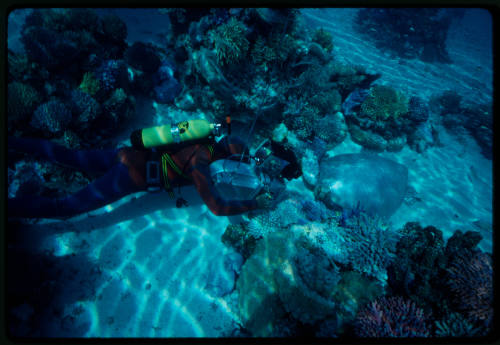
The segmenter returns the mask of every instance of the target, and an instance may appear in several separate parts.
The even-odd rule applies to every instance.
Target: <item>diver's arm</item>
[[[193,182],[201,197],[212,212],[216,215],[233,215],[256,209],[258,206],[255,199],[245,200],[226,200],[221,197],[211,180],[208,166],[210,163],[208,150],[198,153],[194,159],[194,162],[192,166],[188,171],[192,178]]]

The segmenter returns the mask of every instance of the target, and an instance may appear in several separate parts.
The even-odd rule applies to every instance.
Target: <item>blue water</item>
[[[308,225],[304,214],[294,223],[292,213],[299,213],[299,200],[313,201],[315,196],[302,177],[286,184],[292,201],[283,208],[282,215],[262,216],[252,219],[248,216],[218,217],[213,215],[192,187],[185,187],[183,194],[190,208],[177,209],[165,193],[155,194],[139,193],[87,214],[65,221],[43,221],[26,223],[20,229],[31,242],[18,249],[30,253],[22,260],[27,266],[41,259],[41,268],[48,267],[41,291],[52,297],[35,306],[32,296],[17,300],[9,311],[11,335],[42,337],[175,337],[227,337],[262,332],[260,328],[251,325],[241,306],[248,302],[242,294],[250,292],[238,284],[238,278],[245,270],[241,253],[223,244],[221,238],[228,225],[248,221],[260,236],[272,231],[272,222],[291,224],[318,242],[325,225]],[[466,9],[462,17],[452,21],[446,44],[452,63],[446,64],[394,57],[379,49],[354,29],[354,18],[358,9],[302,9],[300,15],[310,33],[320,27],[333,35],[333,50],[329,53],[337,62],[364,67],[369,72],[382,74],[377,84],[391,86],[411,96],[418,96],[430,104],[432,96],[451,89],[462,96],[463,104],[489,103],[493,98],[493,43],[491,14],[481,9]],[[492,160],[485,157],[479,144],[469,133],[446,129],[439,114],[433,112],[428,121],[439,131],[440,145],[433,145],[420,154],[406,146],[399,152],[383,152],[378,155],[404,165],[408,171],[408,185],[414,193],[403,196],[397,209],[387,221],[395,229],[401,229],[408,221],[419,221],[423,227],[431,225],[441,230],[446,241],[457,229],[478,231],[482,238],[477,248],[491,254],[493,245],[493,185]],[[115,14],[127,24],[127,44],[146,42],[162,47],[166,44],[170,27],[168,16],[155,9],[97,9],[100,16]],[[118,146],[128,144],[128,133],[133,129],[194,118],[209,118],[213,115],[196,108],[186,112],[172,104],[161,104],[147,98],[137,100],[134,117],[126,129],[117,132],[113,142]],[[12,11],[8,19],[8,49],[18,53],[25,51],[19,34],[29,9]],[[268,255],[283,266],[261,260],[263,265],[275,269],[262,269],[263,283],[269,291],[279,286],[269,282],[277,270],[288,274],[292,264],[281,256],[289,249],[278,249]],[[297,147],[309,148],[302,158],[304,174],[315,174],[311,145],[291,133],[287,140]],[[366,152],[348,136],[341,143],[327,149],[325,157]],[[246,136],[253,116],[246,116],[246,126],[234,130]],[[20,281],[28,284],[41,282],[21,275]],[[328,247],[328,252],[336,252],[340,247]]]

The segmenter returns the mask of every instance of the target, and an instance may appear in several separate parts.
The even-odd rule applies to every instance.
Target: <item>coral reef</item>
[[[309,200],[302,200],[301,203],[302,207],[302,211],[305,215],[308,220],[315,222],[320,222],[324,221],[333,216],[332,212],[326,208],[326,207],[322,202],[314,200],[315,201]]]
[[[122,127],[128,119],[132,118],[135,112],[135,105],[132,100],[128,97],[123,89],[117,87],[110,96],[102,105],[103,110],[102,115],[99,119],[107,122],[104,128]]]
[[[493,276],[492,259],[490,254],[479,252],[464,251],[452,259],[450,266],[447,270],[449,279],[449,285],[454,295],[454,301],[458,306],[459,310],[466,312],[469,318],[474,321],[480,321],[489,327],[493,317]]]
[[[79,89],[88,94],[92,96],[96,95],[99,91],[101,87],[101,83],[100,80],[96,79],[96,78],[93,72],[88,72],[83,75],[83,76],[82,80],[79,86]]]
[[[246,28],[244,24],[233,17],[228,22],[218,26],[216,29],[209,32],[209,36],[215,48],[218,62],[222,65],[237,63],[243,58],[245,57],[249,49],[249,42],[245,36]]]
[[[375,337],[379,338],[394,337],[426,337],[430,335],[427,324],[427,317],[422,310],[413,302],[399,297],[382,297],[372,302],[357,314],[355,330],[357,336],[364,337]]]
[[[412,122],[408,119],[408,99],[400,92],[389,86],[375,85],[370,89],[369,93],[365,96],[365,92],[357,91],[349,95],[349,100],[344,103],[344,110],[350,114],[346,118],[352,140],[366,148],[377,151],[398,151],[402,149],[407,139],[407,135],[415,131],[415,127],[408,125]],[[353,112],[357,107],[357,103],[363,99],[358,112]]]
[[[312,40],[322,46],[327,52],[331,52],[333,48],[332,35],[330,32],[326,31],[322,28],[315,30]]]
[[[65,104],[60,101],[56,99],[53,99],[45,103],[44,103],[37,108],[34,113],[32,119],[30,123],[33,127],[43,131],[47,131],[54,134],[61,132],[68,127],[72,119],[71,111],[67,108]]]
[[[328,148],[331,148],[341,143],[346,137],[348,132],[348,128],[345,122],[344,117],[341,112],[337,112],[332,114],[328,114],[322,118],[317,121],[316,126],[314,132],[316,136],[328,143]]]
[[[229,224],[221,238],[222,242],[226,245],[235,249],[237,252],[241,254],[244,260],[248,259],[255,249],[257,242],[261,237],[256,236],[248,230],[247,224],[243,223],[239,224]]]
[[[8,168],[8,194],[9,198],[18,197],[24,195],[39,195],[43,189],[44,178],[42,173],[40,164],[37,163],[31,164],[23,160],[16,163],[13,169]]]
[[[401,231],[403,235],[397,245],[396,258],[388,270],[390,292],[409,298],[422,307],[426,313],[433,313],[435,320],[440,320],[436,327],[436,334],[442,336],[469,331],[473,334],[485,334],[489,331],[492,315],[492,273],[491,256],[475,249],[481,238],[479,233],[470,231],[463,233],[457,230],[448,240],[445,247],[441,231],[431,226],[423,228],[417,223],[408,222]],[[458,312],[467,315],[467,320],[451,315]]]
[[[370,91],[370,92],[364,101],[361,105],[360,114],[361,117],[367,117],[374,121],[380,120],[384,121],[390,118],[396,118],[408,112],[408,101],[404,95],[391,87],[382,85],[375,85]]]
[[[393,292],[410,298],[423,307],[426,312],[430,312],[447,299],[441,288],[444,284],[443,277],[444,270],[447,262],[444,252],[445,248],[442,233],[440,230],[431,226],[423,228],[417,223],[410,222],[405,224],[404,228],[401,230],[402,236],[397,244],[396,257],[392,265],[388,268],[389,284]]]
[[[89,128],[90,124],[98,117],[101,111],[100,105],[90,94],[83,91],[79,89],[75,89],[71,94],[71,103],[73,115],[77,118],[78,127],[84,130]]]
[[[41,96],[35,89],[28,84],[17,82],[8,83],[8,115],[7,119],[10,129],[13,126],[20,125],[30,120],[33,112],[41,101]]]
[[[123,60],[105,60],[99,67],[95,72],[95,77],[100,83],[100,87],[103,92],[97,95],[100,101],[107,96],[117,88],[128,89],[128,73],[127,68]]]
[[[378,217],[372,217],[362,212],[357,216],[353,216],[346,221],[346,225],[341,231],[344,241],[350,244],[345,247],[345,257],[349,259],[343,262],[355,270],[363,273],[378,280],[384,285],[387,280],[387,274],[386,269],[395,260],[396,244],[398,241],[398,232],[393,230]]]
[[[482,331],[481,329],[476,327],[471,323],[461,314],[456,312],[452,312],[447,314],[443,319],[435,321],[434,325],[435,327],[434,335],[437,337],[472,337],[476,336],[481,335]]]

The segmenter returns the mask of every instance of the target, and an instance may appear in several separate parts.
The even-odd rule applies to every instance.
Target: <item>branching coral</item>
[[[407,113],[408,111],[408,101],[403,94],[388,86],[376,85],[371,89],[370,93],[364,101],[361,106],[360,116],[366,116],[373,120],[386,120],[390,118],[396,118]]]
[[[232,64],[237,62],[243,58],[247,54],[249,47],[249,43],[245,35],[246,28],[243,23],[232,17],[227,23],[220,25],[214,30],[210,31],[209,35],[211,40],[214,44],[218,60],[221,65]]]
[[[121,60],[105,60],[101,65],[95,72],[95,77],[99,80],[101,89],[107,93],[112,91],[117,88],[126,88],[128,85],[128,72],[125,63]]]
[[[476,327],[470,322],[468,321],[466,317],[459,313],[453,312],[450,313],[444,318],[435,322],[435,332],[434,332],[437,337],[470,337],[477,336],[481,334],[481,329]]]
[[[426,324],[427,318],[422,309],[418,308],[413,301],[405,300],[401,297],[383,297],[374,301],[358,313],[355,323],[355,331],[358,336],[365,337],[427,337],[430,333]]]
[[[455,296],[455,302],[459,305],[459,309],[465,311],[472,320],[483,322],[487,327],[491,322],[493,315],[493,276],[492,259],[489,254],[481,252],[464,251],[453,260],[450,267],[447,269],[449,276],[449,285]]]
[[[57,133],[66,129],[70,122],[71,122],[72,116],[71,112],[68,109],[63,103],[55,99],[53,99],[41,105],[35,110],[31,123],[32,126],[41,130],[48,131],[53,133]]]
[[[346,226],[342,232],[344,240],[349,245],[345,245],[345,249],[348,260],[355,270],[362,272],[377,279],[385,284],[387,277],[386,269],[394,258],[395,246],[398,239],[398,233],[394,231],[379,218],[370,216],[365,213],[360,213],[360,215],[348,219]]]

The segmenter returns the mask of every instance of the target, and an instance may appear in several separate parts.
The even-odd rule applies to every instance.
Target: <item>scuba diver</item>
[[[174,188],[193,184],[209,209],[216,215],[233,215],[256,209],[263,209],[271,207],[274,197],[284,189],[283,178],[290,180],[298,177],[303,173],[294,153],[280,144],[273,141],[261,144],[253,156],[249,156],[249,151],[242,139],[230,136],[230,117],[226,119],[229,134],[216,141],[215,136],[221,136],[222,124],[211,124],[201,119],[185,121],[176,124],[160,126],[133,131],[130,138],[132,146],[107,150],[72,150],[47,140],[12,137],[8,137],[8,150],[16,151],[34,155],[40,158],[91,173],[98,173],[103,175],[79,191],[62,198],[51,198],[40,196],[21,196],[8,199],[8,216],[27,218],[67,218],[105,206],[129,194],[142,191],[156,192],[164,189],[174,198]],[[176,203],[177,207],[187,206],[187,202],[179,196]]]

